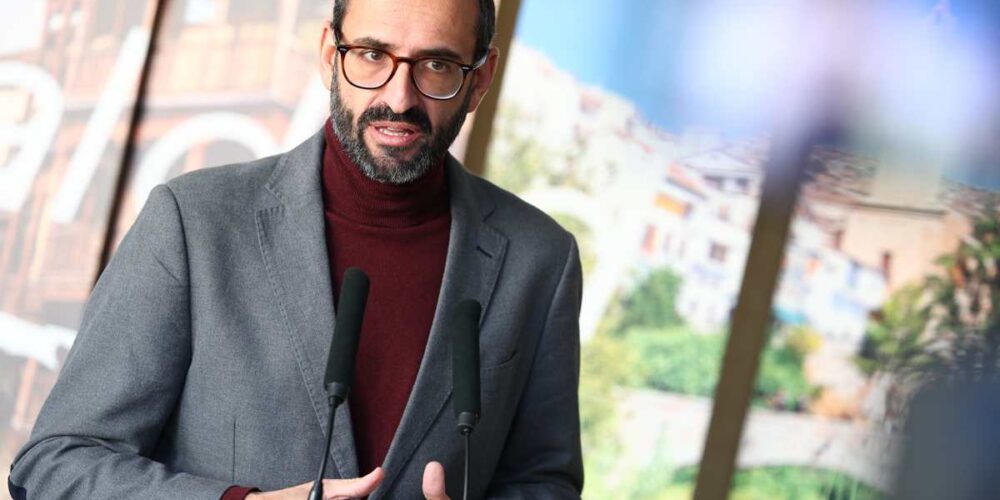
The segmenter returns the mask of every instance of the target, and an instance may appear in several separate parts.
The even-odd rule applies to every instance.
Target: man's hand
[[[427,500],[450,500],[446,493],[445,484],[445,473],[442,465],[436,461],[428,462],[425,467],[422,484],[423,494]]]
[[[383,479],[384,473],[381,467],[377,467],[371,473],[359,478],[340,480],[324,479],[323,484],[324,500],[334,500],[365,497],[375,490]],[[262,493],[252,493],[246,497],[246,500],[301,500],[307,498],[312,488],[313,483],[309,482],[293,487],[277,491]],[[442,476],[442,492],[443,490],[443,474]]]

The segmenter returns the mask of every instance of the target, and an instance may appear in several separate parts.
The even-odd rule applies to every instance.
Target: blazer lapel
[[[325,430],[329,409],[323,379],[335,319],[324,220],[320,173],[324,143],[322,131],[282,157],[266,187],[281,203],[257,211],[256,216],[260,248],[277,304],[282,314],[305,386],[317,417],[317,443]],[[344,404],[337,410],[331,455],[340,477],[357,477],[358,469],[348,405]]]
[[[492,200],[480,194],[474,184],[474,177],[449,155],[447,165],[452,221],[444,274],[438,301],[428,341],[415,383],[385,461],[385,479],[372,498],[379,498],[391,489],[392,485],[425,436],[450,397],[452,391],[450,334],[448,327],[455,304],[465,299],[477,299],[481,304],[485,316],[504,258],[507,246],[507,238],[484,222],[493,209]]]

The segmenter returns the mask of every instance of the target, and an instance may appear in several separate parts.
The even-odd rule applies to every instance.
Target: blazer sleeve
[[[583,472],[578,395],[580,356],[579,316],[582,293],[582,275],[576,241],[572,239],[561,276],[553,296],[526,386],[505,447],[486,497],[501,499],[580,499],[583,485]]]
[[[174,471],[150,458],[181,394],[191,356],[188,270],[185,237],[177,200],[167,186],[155,187],[136,221],[96,285],[85,310],[81,328],[54,387],[41,411],[29,440],[14,459],[8,484],[14,498],[45,499],[82,498],[181,498],[218,500],[230,484]]]

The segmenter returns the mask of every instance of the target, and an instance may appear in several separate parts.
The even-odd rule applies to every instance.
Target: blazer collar
[[[478,186],[479,181],[456,160],[449,155],[446,165],[450,195],[452,219],[448,250],[441,290],[428,341],[414,386],[384,463],[386,477],[370,498],[381,498],[388,493],[445,406],[452,392],[451,332],[447,330],[455,306],[464,299],[477,299],[483,307],[482,319],[487,317],[489,303],[503,263],[508,241],[506,237],[486,222],[495,209],[494,200]],[[416,464],[417,470],[422,471],[424,464]]]
[[[300,145],[278,157],[277,165],[265,185],[266,189],[278,199],[283,205],[301,205],[318,206],[320,210],[320,216],[322,220],[322,182],[321,177],[322,159],[325,143],[322,129]]]
[[[303,381],[317,418],[316,441],[321,443],[329,413],[328,400],[322,383],[335,319],[324,223],[320,171],[324,144],[322,133],[318,133],[299,146],[280,157],[274,171],[266,184],[267,190],[278,202],[256,212],[256,220],[261,253]],[[359,474],[348,404],[344,404],[338,409],[335,421],[331,457],[340,477],[354,477]]]
[[[335,318],[324,222],[320,172],[325,142],[321,131],[281,157],[265,187],[279,202],[257,211],[258,235],[263,259],[307,390],[317,417],[317,432],[324,432],[328,414],[327,400],[322,381]],[[378,498],[388,491],[421,443],[451,394],[450,332],[445,331],[455,305],[464,299],[476,299],[483,305],[483,318],[487,317],[490,300],[505,257],[508,239],[487,223],[496,206],[492,197],[481,189],[480,182],[449,154],[446,163],[452,218],[448,249],[442,285],[428,341],[413,389],[385,461],[385,479],[372,498]],[[359,474],[349,413],[349,400],[337,412],[331,455],[340,477],[355,477]]]

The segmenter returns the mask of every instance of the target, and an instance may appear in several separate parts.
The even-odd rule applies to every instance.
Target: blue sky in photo
[[[672,130],[683,124],[672,111],[675,93],[677,46],[671,43],[682,28],[686,1],[679,0],[627,0],[622,2],[602,0],[523,0],[517,26],[516,37],[520,42],[543,52],[559,67],[570,72],[583,82],[599,86],[626,97],[637,105],[646,119],[667,130]]]
[[[685,106],[679,75],[683,53],[684,30],[687,19],[691,17],[696,2],[681,0],[522,0],[515,36],[519,42],[542,52],[558,67],[571,73],[583,83],[598,86],[626,98],[635,104],[643,117],[661,129],[676,133],[691,125],[713,127],[728,136],[736,137],[759,133],[752,125],[697,114]],[[982,44],[1000,44],[1000,0],[951,0],[951,11],[956,19],[960,35]],[[982,151],[976,163],[951,173],[958,180],[993,189],[1000,189],[1000,147],[990,151]],[[890,0],[890,3],[930,13],[939,0]]]

